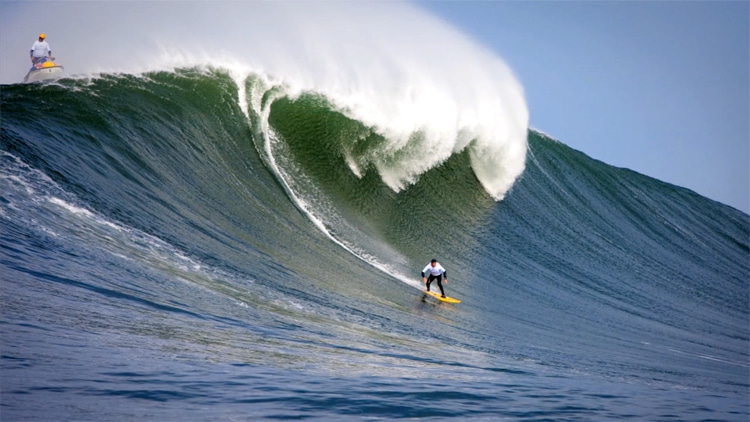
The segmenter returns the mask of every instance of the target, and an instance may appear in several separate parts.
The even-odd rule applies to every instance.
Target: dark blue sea
[[[750,216],[685,189],[624,169],[609,166],[532,129],[528,133],[522,173],[500,201],[481,181],[476,144],[453,151],[417,174],[388,178],[420,160],[408,143],[394,147],[390,138],[316,92],[291,95],[251,74],[240,83],[221,69],[188,69],[0,87],[0,417],[3,421],[242,420],[368,420],[425,419],[550,421],[615,420],[686,421],[747,421],[749,416]],[[447,293],[462,303],[444,304],[423,294],[419,271],[434,257],[448,270]],[[421,146],[426,133],[408,139]]]

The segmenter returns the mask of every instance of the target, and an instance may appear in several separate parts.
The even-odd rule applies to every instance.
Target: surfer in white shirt
[[[35,41],[31,48],[30,55],[32,66],[38,63],[42,63],[48,59],[51,59],[51,50],[49,44],[45,40],[45,33],[40,33],[37,41]]]
[[[441,297],[446,298],[442,284],[442,279],[445,275],[445,282],[447,285],[447,271],[435,260],[437,259],[432,259],[430,263],[423,269],[421,273],[423,281],[426,283],[427,291],[430,292],[430,285],[433,280],[436,280],[441,292]],[[429,277],[425,279],[426,273],[429,273]]]

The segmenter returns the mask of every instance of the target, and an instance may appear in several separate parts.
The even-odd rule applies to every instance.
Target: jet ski
[[[40,63],[35,64],[29,71],[25,77],[23,82],[32,82],[56,79],[62,77],[64,70],[63,66],[54,62],[54,58],[52,58]]]

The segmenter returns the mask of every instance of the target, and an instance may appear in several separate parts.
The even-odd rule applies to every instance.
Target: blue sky
[[[750,207],[750,13],[749,2],[646,2],[551,2],[490,1],[486,2],[420,2],[420,6],[455,26],[505,59],[523,84],[530,112],[530,125],[574,148],[612,165],[629,168],[658,179],[691,189],[703,195],[747,212]]]

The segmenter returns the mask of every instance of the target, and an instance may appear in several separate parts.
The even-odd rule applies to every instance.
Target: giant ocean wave
[[[91,80],[64,80],[57,84],[4,86],[2,91],[3,351],[3,399],[10,414],[23,418],[45,415],[35,403],[42,400],[63,406],[74,397],[83,409],[96,409],[101,397],[115,406],[115,418],[165,413],[149,404],[176,401],[186,413],[204,412],[206,402],[223,404],[204,416],[241,415],[244,393],[258,403],[257,415],[304,414],[332,418],[358,413],[385,416],[533,416],[538,408],[547,416],[657,415],[666,403],[681,403],[680,419],[718,418],[741,419],[747,415],[748,215],[681,188],[601,163],[531,130],[526,170],[507,197],[498,203],[478,179],[470,150],[458,151],[399,190],[391,188],[369,157],[389,141],[368,123],[356,120],[319,92],[288,96],[260,75],[250,75],[239,87],[230,71],[188,68],[172,72],[104,76]],[[417,290],[419,268],[435,255],[451,273],[449,293],[464,301],[451,309],[425,300]],[[460,392],[436,402],[424,395],[408,395],[411,389]],[[326,405],[345,391],[355,399],[348,407]],[[198,378],[212,387],[196,395]],[[247,110],[241,106],[240,91],[246,90]],[[328,393],[314,393],[322,383]]]

